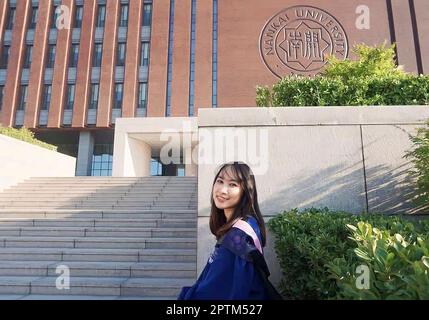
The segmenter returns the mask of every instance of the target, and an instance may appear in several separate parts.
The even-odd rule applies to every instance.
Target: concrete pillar
[[[198,176],[198,168],[197,164],[192,161],[192,148],[188,148],[184,150],[184,154],[185,172],[185,176],[189,177],[193,177]]]
[[[117,177],[143,177],[151,175],[151,146],[141,140],[130,137],[126,132],[120,132],[118,129],[115,133],[113,162],[112,167],[112,176]]]
[[[94,138],[92,133],[88,131],[80,131],[78,155],[76,170],[76,176],[91,176],[91,170],[92,160],[94,149]]]

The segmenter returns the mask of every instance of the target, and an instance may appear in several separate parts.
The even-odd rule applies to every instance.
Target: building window
[[[169,26],[169,31],[168,54],[167,77],[167,87],[166,110],[166,115],[167,117],[171,116],[171,97],[172,91],[171,93],[172,83],[172,75],[173,53],[173,48],[174,20],[174,0],[170,0]]]
[[[119,66],[125,66],[126,52],[126,43],[118,43],[117,61],[116,65]]]
[[[52,14],[51,29],[55,29],[57,28],[56,23],[58,18],[59,18],[61,11],[58,5],[54,5],[53,11]]]
[[[2,109],[3,99],[4,86],[0,86],[0,110]]]
[[[41,110],[49,110],[49,108],[51,100],[52,89],[52,85],[45,85],[44,88],[43,102],[42,105]]]
[[[102,56],[103,46],[102,44],[95,44],[94,52],[93,67],[101,67],[102,60]]]
[[[212,62],[212,107],[215,108],[217,107],[217,54],[218,24],[218,0],[213,0],[213,40],[212,47],[213,45]]]
[[[92,84],[91,87],[91,98],[90,102],[89,109],[97,109],[98,105],[99,93],[99,84]]]
[[[129,9],[128,5],[124,4],[122,6],[121,4],[120,23],[120,27],[127,27],[128,25],[128,9]]]
[[[27,45],[26,47],[26,51],[24,64],[23,68],[27,69],[31,67],[33,51],[33,45]]]
[[[66,110],[73,110],[75,97],[75,85],[73,84],[69,84],[67,90],[67,99]]]
[[[32,14],[31,21],[29,29],[35,29],[37,24],[38,16],[38,7],[32,7]]]
[[[49,45],[48,49],[47,62],[47,68],[53,68],[55,63],[56,47],[56,45]]]
[[[16,14],[16,8],[12,7],[9,10],[6,26],[6,30],[12,30],[15,22]]]
[[[76,5],[75,19],[74,28],[76,28],[78,29],[82,27],[83,13],[83,7],[82,5],[78,5],[77,7]]]
[[[151,26],[152,16],[152,4],[145,4],[143,8],[144,9],[143,16],[143,25],[144,27],[148,27]]]
[[[5,69],[7,69],[9,57],[10,55],[10,46],[8,45],[4,45],[2,55],[0,64],[0,68]]]
[[[151,176],[162,176],[162,164],[158,158],[152,158],[151,161]]]
[[[141,47],[140,60],[140,66],[147,66],[149,65],[149,61],[150,43],[148,42],[143,42]]]
[[[20,97],[20,101],[18,106],[18,110],[22,110],[21,111],[25,110],[27,101],[27,97],[28,87],[27,85],[23,85],[22,87],[21,85]]]
[[[147,106],[147,92],[148,88],[147,83],[140,83],[139,86],[139,101],[138,108],[143,109],[145,109]]]
[[[193,117],[194,113],[195,93],[195,50],[196,28],[196,0],[192,0],[191,9],[191,42],[190,49],[191,53],[190,60],[190,68],[189,91],[189,102],[188,115]]]
[[[94,144],[94,151],[92,161],[91,176],[112,176],[113,150],[113,144]]]
[[[104,5],[99,5],[98,8],[97,25],[97,27],[104,28],[105,24],[106,10],[106,6]]]
[[[123,95],[123,84],[121,83],[117,83],[115,89],[115,103],[114,108],[117,109],[122,109]]]
[[[79,53],[79,44],[73,44],[71,47],[70,56],[70,60],[69,67],[74,68],[76,68],[78,63]]]

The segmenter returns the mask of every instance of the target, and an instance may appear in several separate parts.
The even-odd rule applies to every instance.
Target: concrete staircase
[[[183,286],[192,284],[196,278],[196,253],[197,179],[190,177],[157,177],[135,178],[93,177],[75,177],[71,178],[32,178],[0,193],[0,299],[175,299]],[[56,289],[57,278],[65,272],[56,267],[66,265],[70,272],[70,289]]]

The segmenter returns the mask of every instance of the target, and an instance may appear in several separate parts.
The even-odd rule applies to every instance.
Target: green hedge
[[[416,75],[405,73],[402,69],[395,66],[395,52],[393,46],[388,48],[384,45],[373,47],[358,44],[353,50],[358,59],[342,61],[338,60],[334,57],[329,58],[327,67],[323,73],[313,78],[294,76],[284,78],[270,88],[258,86],[256,102],[258,106],[270,107],[287,106],[360,106],[383,105],[429,105],[429,75]]]
[[[350,294],[351,287],[358,275],[354,273],[357,266],[364,262],[354,251],[360,246],[356,241],[357,236],[346,225],[357,226],[362,220],[383,231],[386,237],[399,234],[408,242],[412,244],[416,243],[420,237],[425,238],[429,232],[429,225],[428,221],[418,222],[411,222],[397,216],[391,217],[379,214],[371,214],[355,215],[345,212],[332,211],[326,209],[310,209],[300,212],[296,209],[281,214],[273,218],[268,222],[268,226],[275,236],[275,248],[282,271],[283,276],[279,288],[286,299],[326,299],[361,298],[362,291],[357,289]],[[374,297],[382,299],[388,297],[389,292],[382,288],[374,287],[367,292],[372,292],[374,296],[369,295],[364,298]],[[405,258],[400,258],[402,262],[398,262],[398,266],[404,264],[407,259],[414,262],[417,258],[415,254],[404,252]],[[373,273],[378,269],[375,261],[364,261]],[[411,271],[412,267],[404,268],[402,276],[413,276]],[[417,295],[412,288],[406,292],[411,296]],[[376,273],[372,281],[382,281]],[[376,251],[376,256],[383,256],[385,253]],[[428,277],[429,267],[425,269],[425,276]],[[424,289],[429,291],[429,285],[424,284]],[[395,256],[394,260],[396,264],[399,258]],[[398,285],[391,290],[402,288]]]
[[[399,77],[390,76],[359,79],[351,79],[346,83],[340,79],[331,79],[320,76],[313,78],[291,77],[285,78],[273,86],[271,90],[266,87],[257,89],[257,105],[270,107],[285,106],[303,107],[308,106],[369,106],[373,105],[377,106],[400,105],[429,105],[429,76],[425,75],[417,76],[407,75]]]
[[[53,151],[57,151],[57,147],[38,140],[34,137],[34,133],[29,130],[25,128],[18,129],[7,127],[1,127],[0,125],[0,134],[2,134],[13,138],[39,146]]]

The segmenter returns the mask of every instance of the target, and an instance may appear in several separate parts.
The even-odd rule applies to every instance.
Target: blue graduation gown
[[[254,248],[252,238],[238,228],[231,228],[231,230],[226,234],[222,244],[216,244],[214,250],[210,256],[206,265],[196,283],[191,287],[183,287],[178,299],[181,300],[263,300],[267,298],[262,279],[251,261],[247,260],[247,255],[249,248]],[[247,222],[252,226],[262,244],[260,232],[256,219],[253,217],[249,217]]]

